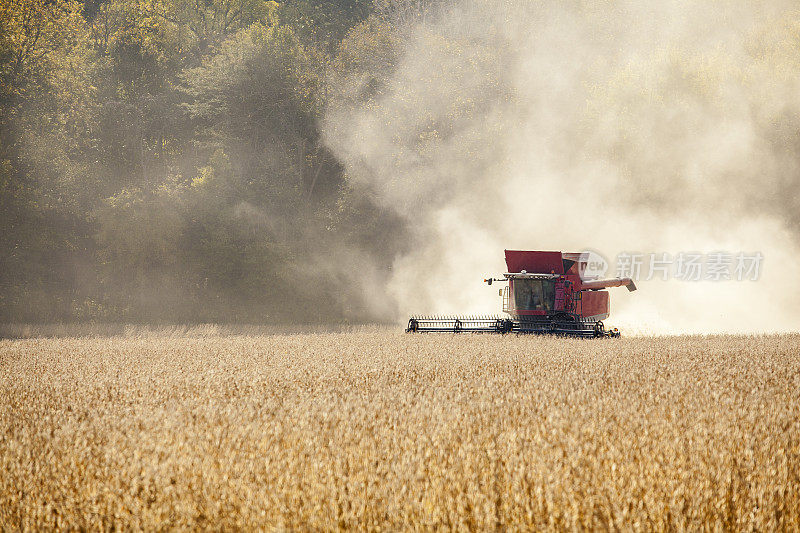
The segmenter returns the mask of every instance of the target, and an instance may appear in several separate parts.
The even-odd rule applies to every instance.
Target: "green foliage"
[[[3,60],[1,74],[4,97],[33,98],[40,92],[47,89],[50,72],[58,68],[60,63],[79,43],[83,38],[84,22],[80,13],[81,3],[74,0],[63,0],[56,2],[45,0],[4,0],[0,6],[0,19],[2,19],[2,38],[0,38],[0,49]]]
[[[213,0],[201,2],[194,0],[178,0],[169,8],[164,10],[164,18],[189,29],[191,33],[191,46],[195,53],[203,56],[216,51],[218,46],[229,36],[241,29],[246,28],[253,24],[262,24],[270,27],[278,22],[278,3],[273,0]]]
[[[336,92],[336,101],[341,104],[360,105],[368,102],[381,94],[396,65],[399,45],[397,36],[393,33],[391,25],[374,15],[352,29],[340,44],[331,70],[329,82],[332,90]]]
[[[279,11],[281,20],[295,27],[305,40],[321,50],[330,53],[334,52],[339,41],[343,39],[349,29],[367,18],[373,8],[373,0],[295,0],[282,3]]]
[[[380,261],[391,262],[395,220],[345,185],[341,166],[322,144],[319,122],[336,78],[329,69],[383,70],[368,56],[390,57],[392,45],[385,28],[352,32],[342,47],[339,42],[371,13],[371,0],[277,2],[270,0],[54,0],[0,0],[0,320],[24,320],[309,321],[368,319],[352,273],[342,274],[327,258],[338,249],[351,249]],[[383,233],[386,248],[377,247],[369,236]]]
[[[303,47],[291,28],[282,26],[266,26],[259,23],[241,31],[222,45],[220,52],[197,68],[188,71],[185,78],[192,101],[187,106],[193,116],[240,139],[248,139],[257,144],[267,142],[267,137],[277,132],[284,135],[292,135],[309,126],[309,122],[318,111],[320,80],[315,68],[319,63],[319,58]]]

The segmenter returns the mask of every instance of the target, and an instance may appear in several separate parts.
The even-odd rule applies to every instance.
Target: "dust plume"
[[[796,330],[800,313],[794,269],[800,238],[800,15],[785,1],[664,1],[657,4],[631,1],[538,3],[496,0],[480,2],[454,2],[416,8],[426,16],[387,19],[395,38],[393,62],[378,75],[367,67],[340,81],[369,96],[338,99],[329,105],[323,128],[327,145],[344,164],[349,182],[404,219],[413,234],[413,246],[395,258],[389,289],[403,312],[493,312],[500,307],[497,291],[480,283],[483,276],[505,272],[503,249],[599,250],[612,262],[617,253],[760,252],[765,256],[759,281],[641,281],[639,292],[613,291],[611,323],[636,333]]]

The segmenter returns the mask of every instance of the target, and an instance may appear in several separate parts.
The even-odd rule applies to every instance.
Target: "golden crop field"
[[[65,528],[158,530],[175,528],[327,530],[340,529],[393,530],[465,529],[796,530],[800,527],[800,335],[632,338],[593,340],[484,335],[407,335],[395,330],[363,328],[343,333],[269,335],[223,334],[211,328],[172,333],[132,333],[101,337],[0,340],[0,524],[4,530]]]

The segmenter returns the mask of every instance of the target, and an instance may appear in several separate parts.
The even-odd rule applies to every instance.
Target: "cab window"
[[[520,279],[514,279],[514,294],[515,306],[517,310],[537,310],[552,311],[554,306],[555,284],[554,280]]]

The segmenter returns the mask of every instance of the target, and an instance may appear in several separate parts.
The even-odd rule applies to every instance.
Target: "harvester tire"
[[[599,321],[595,323],[594,328],[594,337],[601,337],[605,336],[605,333],[604,326],[602,322],[603,321]]]
[[[506,319],[498,319],[495,323],[495,329],[497,333],[503,334],[510,333],[513,329],[513,321]]]

